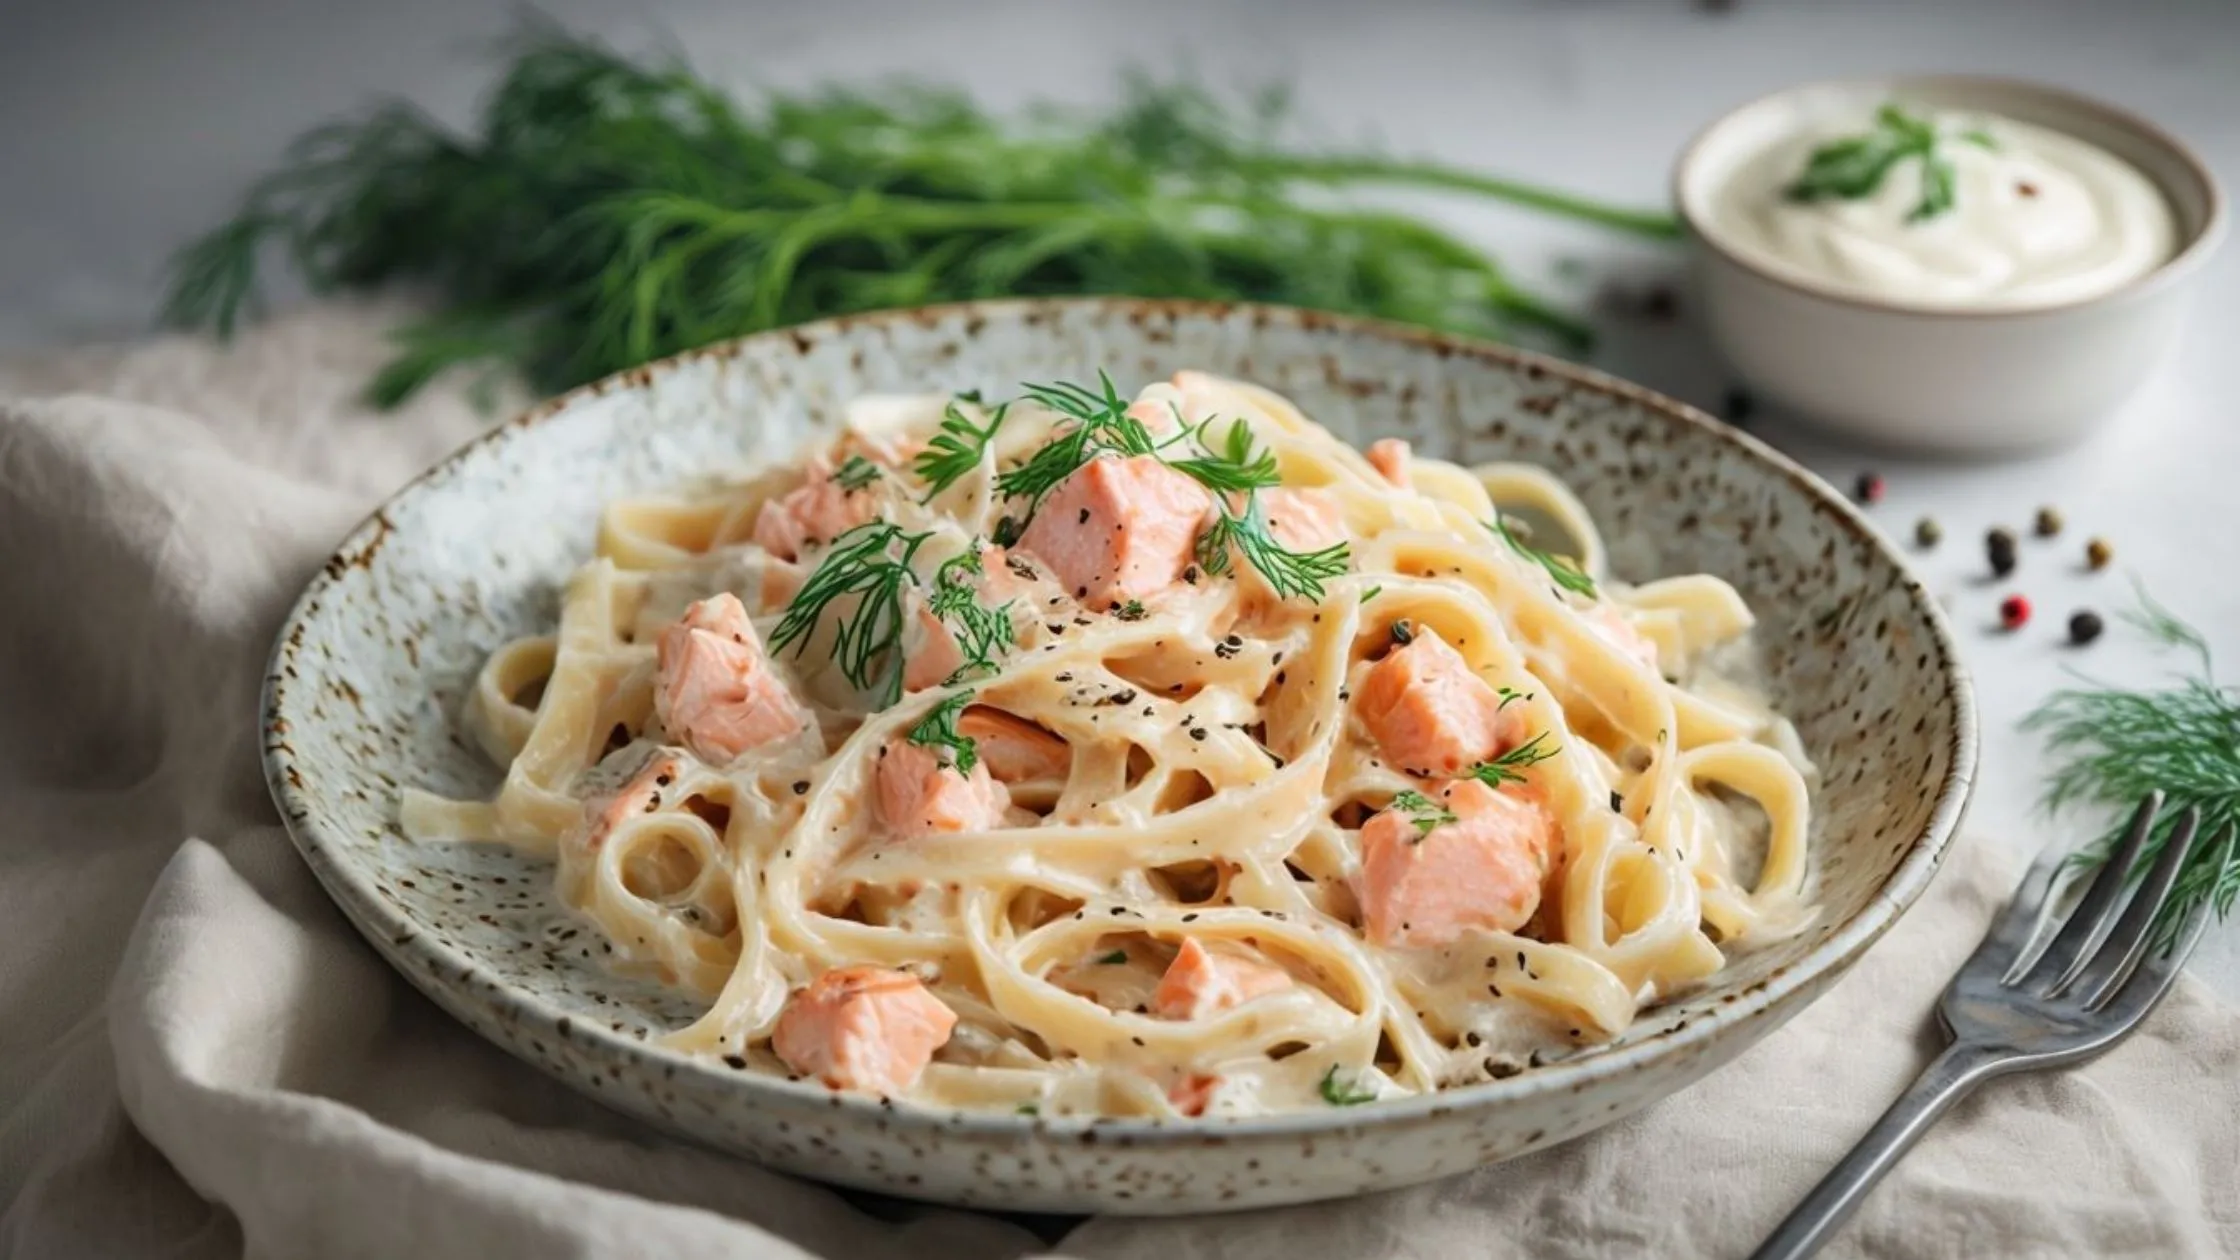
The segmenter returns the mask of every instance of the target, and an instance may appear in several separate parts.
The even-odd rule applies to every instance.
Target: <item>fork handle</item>
[[[1977,1045],[1953,1044],[1940,1053],[1848,1153],[1799,1204],[1752,1256],[1751,1260],[1789,1260],[1814,1254],[1849,1217],[1880,1178],[1950,1106],[1991,1075],[1999,1057]]]

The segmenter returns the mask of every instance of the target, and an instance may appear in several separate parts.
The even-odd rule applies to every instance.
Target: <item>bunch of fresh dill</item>
[[[172,324],[230,332],[253,297],[259,261],[277,245],[315,292],[413,283],[432,293],[438,313],[398,330],[399,355],[370,386],[374,401],[393,406],[444,369],[463,363],[512,366],[541,390],[559,390],[686,348],[832,314],[1000,295],[1117,294],[1287,303],[1497,336],[1532,334],[1583,347],[1588,329],[1516,285],[1491,256],[1419,218],[1313,195],[1336,186],[1376,184],[1461,191],[1649,236],[1675,235],[1673,220],[1414,160],[1297,152],[1280,144],[1281,100],[1240,114],[1191,86],[1130,79],[1122,106],[1106,117],[1044,109],[1016,121],[992,118],[959,93],[908,87],[772,96],[741,106],[679,64],[644,64],[565,32],[524,34],[474,133],[456,134],[404,103],[310,132],[248,195],[239,215],[180,253],[165,312]]]
[[[2208,899],[2220,920],[2229,915],[2240,894],[2240,860],[2210,841],[2231,824],[2240,824],[2240,691],[2215,683],[2209,647],[2200,633],[2141,592],[2139,610],[2127,619],[2163,645],[2192,653],[2197,668],[2162,691],[2133,691],[2095,686],[2058,691],[2026,719],[2025,728],[2044,732],[2055,763],[2045,802],[2052,813],[2076,807],[2106,807],[2125,817],[2151,791],[2163,791],[2166,803],[2142,849],[2137,869],[2145,871],[2168,842],[2180,816],[2189,807],[2199,810],[2199,841],[2186,858],[2158,927],[2165,943],[2193,909]],[[2120,844],[2125,824],[2120,823],[2072,860],[2084,868],[2106,862]]]

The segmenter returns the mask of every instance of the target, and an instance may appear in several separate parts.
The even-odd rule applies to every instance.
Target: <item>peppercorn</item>
[[[1878,503],[1882,500],[1885,488],[1883,478],[1878,474],[1870,471],[1861,473],[1858,477],[1855,486],[1855,498],[1863,504],[1872,505]]]
[[[2112,547],[2103,539],[2095,537],[2088,542],[2086,548],[2086,559],[2088,567],[2094,571],[2102,570],[2111,562],[2113,554]]]
[[[1922,548],[1932,548],[1941,541],[1942,533],[1941,525],[1932,517],[1923,517],[1916,524],[1914,531],[1915,542]]]
[[[2004,578],[2015,569],[2017,561],[2015,534],[2005,528],[1995,528],[1986,535],[1986,547],[1988,560],[1995,575]]]
[[[2063,517],[2057,509],[2049,506],[2038,509],[2034,519],[2034,531],[2038,537],[2049,538],[2058,535],[2064,525]]]
[[[1731,424],[1737,427],[1747,427],[1754,410],[1754,397],[1747,391],[1738,387],[1728,389],[1725,396],[1723,412],[1724,418]]]
[[[2069,638],[2072,644],[2082,646],[2089,644],[2098,638],[2104,630],[2103,619],[2097,614],[2088,610],[2082,610],[2073,614],[2068,623]]]
[[[2009,631],[2016,630],[2026,624],[2030,617],[2031,607],[2027,599],[2019,594],[2007,598],[2001,602],[1999,608],[2001,627]]]

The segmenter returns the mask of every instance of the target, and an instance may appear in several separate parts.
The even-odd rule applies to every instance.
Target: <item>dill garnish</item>
[[[832,479],[845,490],[852,491],[863,489],[883,476],[883,470],[862,455],[851,455],[834,473]]]
[[[1502,539],[1518,554],[1540,566],[1561,589],[1592,598],[1597,598],[1596,586],[1592,579],[1569,560],[1530,546],[1515,534],[1507,522],[1497,516],[1494,520],[1483,523],[1487,529]]]
[[[1458,816],[1422,793],[1412,790],[1404,790],[1395,794],[1388,808],[1407,814],[1418,832],[1418,840],[1439,826],[1458,822]]]
[[[1204,432],[1213,422],[1209,419],[1193,430],[1193,436],[1206,454],[1201,457],[1169,461],[1172,467],[1189,475],[1216,493],[1243,493],[1280,485],[1281,479],[1274,453],[1264,450],[1255,453],[1252,431],[1242,419],[1232,421],[1221,447],[1216,448],[1205,441]]]
[[[1319,1083],[1320,1096],[1329,1104],[1335,1106],[1348,1106],[1373,1102],[1378,1096],[1374,1088],[1361,1088],[1358,1079],[1350,1083],[1341,1083],[1338,1079],[1339,1067],[1333,1063]]]
[[[949,625],[962,662],[944,682],[950,686],[978,675],[996,672],[999,652],[1013,644],[1015,630],[1012,612],[1015,601],[991,609],[979,602],[978,593],[970,579],[983,573],[981,551],[977,543],[971,549],[944,561],[935,574],[933,592],[928,601],[929,612]]]
[[[1294,552],[1284,547],[1272,534],[1257,494],[1247,496],[1242,513],[1219,507],[1216,521],[1199,539],[1197,550],[1198,561],[1207,573],[1217,577],[1229,571],[1231,546],[1259,573],[1279,599],[1298,597],[1317,603],[1324,598],[1323,582],[1344,575],[1350,566],[1350,548],[1344,541],[1315,552]]]
[[[927,502],[978,467],[986,449],[1006,419],[1007,405],[995,408],[984,428],[973,424],[953,400],[945,409],[939,428],[913,462],[913,470],[929,485],[923,501]],[[960,400],[979,404],[977,395]]]
[[[946,697],[908,731],[905,738],[912,744],[933,749],[946,754],[945,761],[960,775],[969,774],[978,762],[976,743],[972,738],[961,735],[957,728],[958,717],[973,700],[973,692],[966,688]]]
[[[2055,765],[2042,803],[2050,814],[2092,805],[2128,812],[2151,790],[2162,790],[2166,802],[2137,859],[2143,873],[2168,841],[2180,815],[2190,806],[2200,812],[2199,835],[2209,838],[2240,819],[2240,690],[2216,683],[2208,644],[2199,632],[2141,592],[2140,608],[2125,618],[2166,647],[2191,654],[2195,668],[2161,691],[2128,691],[2098,686],[2057,691],[2024,720],[2024,729],[2043,732]],[[2205,842],[2189,853],[2158,923],[2158,944],[2168,944],[2189,913],[2206,899],[2223,920],[2240,897],[2240,860]],[[2069,860],[2077,868],[2091,868],[2107,861],[2121,841],[2122,821]]]
[[[1518,285],[1496,259],[1426,218],[1302,193],[1380,185],[1478,196],[1656,238],[1679,236],[1669,213],[1633,211],[1428,162],[1364,153],[1312,154],[1286,145],[1282,100],[1240,112],[1188,83],[1130,79],[1117,109],[1103,115],[1047,108],[994,117],[961,92],[906,86],[731,99],[679,61],[637,61],[588,38],[533,26],[512,44],[511,60],[472,127],[457,132],[403,102],[309,132],[246,196],[236,217],[189,245],[176,259],[164,314],[172,324],[232,331],[254,300],[260,259],[275,245],[314,292],[425,285],[439,313],[398,330],[400,353],[368,392],[393,406],[447,368],[467,363],[516,369],[539,391],[556,391],[695,346],[828,315],[985,297],[1084,294],[1247,300],[1341,310],[1472,334],[1541,336],[1578,350],[1589,329]]]
[[[1894,104],[1886,104],[1878,110],[1873,127],[1864,133],[1835,140],[1812,149],[1802,172],[1783,190],[1791,201],[1807,202],[1828,199],[1852,200],[1867,197],[1879,189],[1890,172],[1906,160],[1921,162],[1921,193],[1906,217],[1908,222],[1920,222],[1951,210],[1955,195],[1955,172],[1949,160],[1938,151],[1940,139],[1931,121],[1909,114]],[[1998,148],[1992,137],[1978,128],[1959,133],[1955,139],[1989,150]]]
[[[906,532],[892,523],[875,521],[853,528],[836,538],[785,610],[770,639],[773,653],[793,646],[797,657],[829,610],[851,596],[837,616],[831,655],[845,678],[859,690],[874,693],[877,708],[889,707],[901,697],[903,670],[900,647],[905,623],[904,594],[917,581],[909,563],[931,534]]]
[[[1496,789],[1509,782],[1524,784],[1530,781],[1523,771],[1556,755],[1561,749],[1557,747],[1542,747],[1550,732],[1542,731],[1524,743],[1474,767],[1461,777],[1475,778],[1488,787]]]

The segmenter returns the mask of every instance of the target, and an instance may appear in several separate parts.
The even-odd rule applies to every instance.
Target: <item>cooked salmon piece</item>
[[[1391,485],[1404,490],[1412,487],[1410,468],[1412,449],[1407,441],[1395,438],[1387,438],[1374,441],[1366,451],[1366,459]]]
[[[752,539],[772,555],[785,560],[796,560],[806,546],[825,543],[874,517],[876,500],[869,487],[850,490],[833,479],[831,471],[821,461],[810,464],[804,484],[760,506]]]
[[[802,730],[813,719],[771,667],[744,607],[736,597],[726,591],[691,605],[680,619],[663,629],[657,643],[656,711],[668,734],[701,759],[715,765],[727,764],[748,750]]]
[[[1006,785],[1032,781],[1065,780],[1072,766],[1072,748],[1064,740],[1035,724],[1004,711],[977,704],[964,710],[956,726],[960,734],[974,740],[980,761],[997,781]]]
[[[887,834],[904,839],[934,834],[984,831],[1002,827],[1010,799],[1003,785],[992,778],[986,760],[977,761],[969,775],[960,773],[931,749],[898,738],[888,743],[880,754],[875,776],[878,817]]]
[[[1493,790],[1474,778],[1451,782],[1439,795],[1455,819],[1424,830],[1408,812],[1389,808],[1371,818],[1361,831],[1362,866],[1358,888],[1367,936],[1378,945],[1408,948],[1450,945],[1469,930],[1513,931],[1527,922],[1538,907],[1544,879],[1558,838],[1557,824],[1541,802],[1518,790]]]
[[[827,970],[789,999],[774,1028],[772,1049],[793,1071],[819,1079],[830,1088],[890,1095],[906,1092],[950,1035],[958,1017],[916,978],[898,970],[858,965]]]
[[[1099,456],[1073,473],[1045,497],[1017,546],[1039,560],[1065,590],[1091,609],[1103,609],[1128,600],[1152,596],[1175,584],[1193,560],[1194,547],[1211,502],[1199,483],[1150,456]]]
[[[943,685],[965,662],[952,631],[925,604],[920,603],[905,631],[903,647],[905,654],[904,688],[910,692]]]
[[[1288,549],[1305,553],[1322,551],[1347,540],[1348,533],[1337,498],[1325,490],[1273,488],[1260,492],[1261,501],[1272,535]]]
[[[1456,775],[1498,754],[1517,740],[1522,721],[1504,713],[1500,693],[1470,669],[1466,661],[1434,632],[1419,628],[1410,642],[1394,650],[1372,667],[1353,701],[1358,715],[1388,763],[1423,777]]]
[[[1586,616],[1600,637],[1654,670],[1659,666],[1658,650],[1655,643],[1641,633],[1615,604],[1606,601],[1597,604]]]
[[[1175,1020],[1201,1019],[1290,986],[1293,978],[1278,967],[1241,955],[1208,951],[1195,938],[1185,939],[1179,952],[1162,977],[1153,998],[1153,1013],[1161,1018]]]
[[[1214,1075],[1193,1073],[1182,1078],[1169,1088],[1167,1096],[1170,1102],[1181,1114],[1194,1117],[1202,1115],[1210,1103],[1215,1090],[1221,1084],[1221,1077]]]
[[[683,759],[673,752],[663,751],[655,754],[619,789],[611,795],[590,798],[586,803],[586,848],[596,852],[614,827],[630,816],[654,811],[664,803],[664,790],[678,781],[685,767]]]

